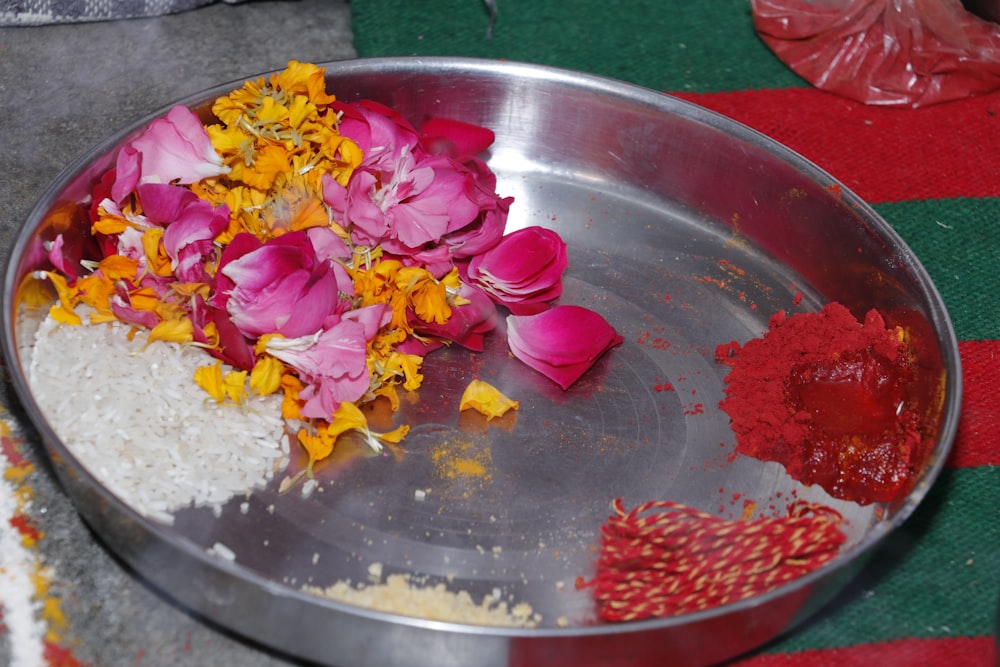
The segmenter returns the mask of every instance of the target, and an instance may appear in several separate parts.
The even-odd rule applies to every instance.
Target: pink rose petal
[[[513,354],[524,363],[553,380],[565,390],[584,374],[605,351],[621,343],[623,339],[601,315],[583,307],[572,305],[560,305],[536,315],[524,316],[512,315],[507,317],[507,331],[508,343]]]
[[[532,226],[514,232],[503,237],[495,247],[471,259],[467,268],[468,277],[489,294],[494,301],[509,308],[517,314],[524,314],[523,306],[534,313],[542,309],[538,307],[558,297],[562,291],[562,276],[568,264],[566,244],[555,231],[536,226]]]
[[[421,142],[429,152],[448,155],[459,158],[476,155],[486,150],[495,140],[495,133],[487,128],[456,120],[438,117],[432,117],[425,121],[421,129]]]
[[[330,419],[341,402],[359,400],[370,387],[370,381],[366,359],[367,353],[367,316],[363,314],[358,320],[345,318],[314,335],[293,339],[270,339],[267,344],[267,352],[295,369],[305,386],[298,396],[305,402],[300,411],[304,417],[311,418]],[[373,310],[371,314],[380,314]]]
[[[205,128],[193,112],[182,105],[176,105],[162,118],[156,120],[138,137],[130,143],[131,148],[141,155],[139,184],[149,182],[190,184],[207,177],[220,175],[229,171],[212,145]]]

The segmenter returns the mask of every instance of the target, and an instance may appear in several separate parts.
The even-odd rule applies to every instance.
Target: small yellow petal
[[[143,287],[129,292],[129,305],[138,310],[155,312],[160,303],[159,298],[153,289],[149,287]]]
[[[162,241],[164,229],[159,227],[151,227],[144,232],[142,236],[142,243],[147,260],[147,267],[153,273],[159,276],[168,276],[172,275],[171,261],[164,248]]]
[[[149,341],[161,340],[178,343],[185,343],[193,340],[193,326],[191,321],[185,317],[181,319],[172,319],[162,321],[151,330],[149,336]]]
[[[203,389],[213,398],[218,402],[222,402],[225,398],[226,394],[221,369],[221,361],[216,361],[213,365],[203,366],[196,369],[194,376],[194,380],[197,385]]]
[[[281,376],[281,387],[283,391],[282,412],[282,417],[287,420],[302,418],[300,410],[303,402],[298,397],[300,392],[303,388],[301,381],[296,377],[290,373],[286,373]]]
[[[102,216],[92,224],[92,232],[110,235],[114,235],[122,233],[126,229],[132,226],[126,219],[115,216]]]
[[[281,387],[282,377],[284,370],[284,365],[276,358],[269,356],[265,356],[257,360],[250,374],[250,387],[253,392],[258,395],[269,395],[275,392]]]
[[[480,380],[474,380],[466,387],[460,402],[460,412],[471,408],[478,411],[489,419],[502,416],[511,409],[518,410],[519,402],[509,398],[491,385]]]
[[[60,274],[53,272],[45,272],[44,274],[56,290],[59,301],[50,308],[50,314],[57,322],[73,325],[79,325],[82,321],[74,310],[78,302],[78,297],[75,289],[69,286],[65,278]]]
[[[246,386],[247,371],[243,370],[239,371],[231,371],[224,376],[222,381],[226,395],[233,402],[239,404],[247,397]]]
[[[46,281],[47,275],[30,272],[24,278],[21,282],[18,287],[15,303],[23,303],[28,307],[33,309],[49,305],[52,299],[52,294],[51,287]]]
[[[374,436],[383,441],[390,444],[399,444],[405,437],[410,429],[409,425],[401,425],[392,431],[385,433],[373,433]]]
[[[366,431],[368,427],[367,419],[358,406],[350,402],[342,402],[335,411],[330,426],[331,431],[339,435],[349,430],[359,430]]]
[[[311,471],[312,465],[316,462],[327,458],[333,451],[336,439],[336,436],[331,436],[321,423],[317,428],[315,433],[311,433],[305,428],[299,430],[297,435],[299,443],[306,451],[309,457],[309,470]]]
[[[53,320],[64,324],[73,325],[78,325],[82,323],[81,318],[72,310],[67,308],[61,304],[55,304],[50,309],[49,313]]]

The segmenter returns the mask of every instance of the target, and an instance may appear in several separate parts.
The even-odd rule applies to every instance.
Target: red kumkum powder
[[[731,367],[721,408],[729,415],[737,441],[736,452],[762,460],[781,463],[794,479],[808,485],[818,484],[832,496],[864,504],[890,501],[902,490],[917,467],[922,447],[919,415],[907,405],[907,385],[915,376],[904,333],[900,328],[888,329],[881,315],[872,309],[861,323],[842,304],[830,303],[817,313],[801,313],[788,316],[782,311],[773,316],[763,337],[750,340],[741,347],[735,342],[717,347],[716,360]]]

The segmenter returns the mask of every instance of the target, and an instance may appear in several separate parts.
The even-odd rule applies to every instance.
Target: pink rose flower
[[[607,350],[622,343],[623,339],[600,314],[577,305],[561,305],[535,315],[525,316],[510,315],[507,319],[507,335],[509,347],[516,358],[554,381],[565,390],[580,378]]]
[[[465,166],[472,172],[474,187],[470,194],[479,207],[480,215],[471,223],[446,235],[442,240],[451,250],[453,256],[457,259],[465,259],[481,254],[497,245],[504,235],[509,210],[515,198],[511,197],[500,198],[496,192],[496,177],[483,162],[477,159],[470,159],[465,162]]]
[[[436,244],[448,232],[464,227],[476,219],[480,208],[470,196],[471,176],[448,158],[433,155],[418,162],[410,147],[404,146],[392,165],[391,172],[362,167],[355,171],[346,188],[327,176],[323,178],[325,202],[330,205],[336,221],[349,228],[356,243],[368,246],[382,245],[386,251],[398,255],[408,255],[430,244]]]
[[[248,233],[237,234],[223,252],[219,268],[216,297],[211,305],[228,310],[235,326],[248,338],[255,338],[268,333],[278,333],[288,338],[296,338],[316,333],[330,316],[345,308],[354,287],[344,272],[337,272],[329,260],[318,258],[305,232],[291,232],[263,243]]]
[[[393,167],[404,147],[411,153],[418,148],[419,138],[415,129],[402,115],[390,108],[369,100],[363,100],[356,103],[331,105],[342,114],[339,126],[340,135],[349,138],[364,152],[361,167],[382,171],[393,171]]]
[[[184,282],[210,282],[204,267],[207,257],[214,253],[214,238],[228,226],[230,210],[226,205],[215,208],[186,188],[170,185],[149,183],[137,186],[136,191],[148,222],[165,227],[163,238],[164,249],[171,260],[171,267],[177,280]]]
[[[467,270],[468,278],[489,294],[494,301],[509,308],[514,315],[526,315],[540,312],[546,308],[546,304],[562,294],[562,276],[568,264],[566,244],[556,232],[537,226],[532,226],[516,231],[502,238],[496,246],[470,259]]]
[[[326,328],[312,335],[293,339],[283,338],[269,338],[266,348],[268,353],[296,370],[299,378],[305,386],[298,396],[304,402],[300,413],[307,418],[330,419],[341,402],[354,402],[363,397],[370,387],[370,379],[366,359],[368,342],[388,320],[392,313],[382,304],[351,311]]]
[[[461,249],[453,256],[466,257],[495,244],[502,235],[511,199],[500,199],[495,192],[495,178],[482,162],[465,152],[484,150],[494,139],[491,131],[455,121],[429,121],[431,130],[442,134],[435,138],[419,137],[411,125],[395,112],[370,101],[343,106],[340,133],[354,141],[364,152],[364,159],[345,187],[329,177],[323,179],[323,198],[331,208],[335,220],[350,231],[354,242],[371,247],[380,244],[386,253],[421,264],[428,263],[432,272],[447,271],[452,258],[452,248]],[[443,143],[437,153],[428,152],[423,141]]]

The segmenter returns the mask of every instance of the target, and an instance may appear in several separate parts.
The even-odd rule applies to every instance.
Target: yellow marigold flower
[[[262,95],[259,101],[259,104],[254,115],[255,125],[255,130],[260,125],[277,122],[287,118],[289,111],[287,107],[279,102],[273,95]]]
[[[305,449],[310,458],[306,473],[310,475],[314,464],[330,456],[334,449],[337,439],[342,435],[350,431],[357,431],[373,451],[380,452],[385,444],[399,444],[408,433],[410,427],[404,424],[389,432],[383,433],[371,431],[367,419],[358,406],[350,402],[343,402],[338,407],[330,421],[317,423],[312,431],[305,427],[298,432],[299,441]]]
[[[305,177],[295,172],[277,174],[273,197],[259,214],[262,228],[275,237],[287,231],[296,231],[316,227],[325,227],[330,225],[330,215],[328,209],[322,199],[322,195],[311,186]]]
[[[243,169],[241,176],[242,181],[251,187],[264,191],[270,190],[278,174],[286,172],[291,168],[289,154],[283,146],[272,144],[258,150],[256,157],[252,164]]]
[[[408,304],[419,318],[428,323],[445,324],[451,316],[451,309],[445,284],[439,281],[424,268],[409,267],[400,273],[399,278],[406,281],[404,289],[407,295]]]
[[[493,386],[481,380],[473,380],[466,388],[460,400],[460,411],[475,409],[489,419],[502,416],[510,410],[517,410],[519,406],[519,401],[510,399]]]
[[[329,166],[324,170],[342,186],[346,186],[355,169],[361,164],[363,157],[363,151],[352,140],[331,132],[326,134],[323,138],[319,149],[321,153],[330,160]]]
[[[383,397],[389,401],[390,409],[394,412],[399,409],[400,403],[396,384],[386,383],[371,390],[371,400],[379,397]]]
[[[292,97],[292,102],[288,110],[288,123],[291,128],[296,129],[300,128],[306,119],[316,115],[317,109],[315,105],[311,103],[307,96],[303,95],[296,95]]]
[[[338,407],[333,416],[331,427],[338,435],[351,430],[358,431],[364,438],[369,447],[378,453],[383,447],[383,442],[393,444],[399,444],[408,432],[410,428],[405,425],[398,427],[392,431],[385,433],[378,433],[370,430],[364,413],[354,403],[343,402]]]
[[[245,231],[262,238],[262,224],[260,220],[260,211],[267,199],[266,193],[243,186],[235,186],[226,194],[225,203],[229,206],[231,214],[229,227],[217,236],[216,241],[222,244],[228,244],[235,235]]]
[[[335,96],[325,94],[325,69],[311,63],[306,63],[290,60],[284,70],[271,76],[270,81],[272,86],[284,91],[307,94],[309,100],[318,105],[325,105],[335,101]]]
[[[246,113],[247,109],[256,105],[266,84],[263,78],[248,81],[239,89],[232,91],[229,95],[218,98],[213,105],[212,110],[213,114],[228,126],[234,126],[238,124],[241,117]]]

